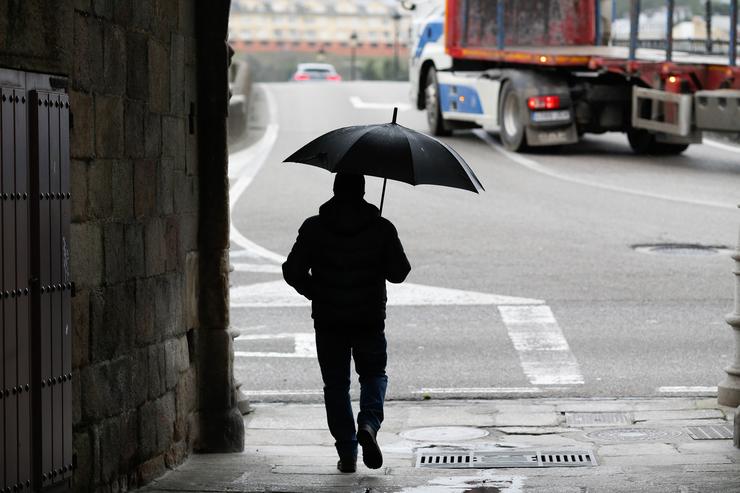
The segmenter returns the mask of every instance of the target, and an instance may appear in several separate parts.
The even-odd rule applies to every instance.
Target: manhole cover
[[[633,421],[631,415],[627,413],[614,413],[604,412],[602,413],[566,413],[566,425],[574,427],[602,426],[613,425],[632,425]]]
[[[681,435],[681,431],[669,430],[664,430],[649,428],[617,428],[591,432],[586,434],[586,436],[593,439],[605,441],[620,442],[652,441],[673,439]]]
[[[580,467],[597,465],[594,454],[591,450],[534,450],[490,451],[427,451],[418,452],[416,464],[416,468],[447,468],[451,469],[474,468],[478,469],[497,468],[552,467]]]
[[[642,253],[658,255],[685,256],[706,256],[730,253],[732,250],[725,246],[717,246],[683,243],[664,243],[660,244],[649,244],[631,245],[635,251]]]
[[[729,425],[704,425],[702,426],[693,426],[687,427],[687,430],[692,439],[699,440],[708,440],[729,439],[733,439],[733,428]]]
[[[452,426],[448,427],[436,427],[420,428],[401,432],[400,436],[410,440],[431,442],[438,441],[444,442],[451,441],[462,441],[471,440],[484,437],[488,435],[488,431],[473,427]]]

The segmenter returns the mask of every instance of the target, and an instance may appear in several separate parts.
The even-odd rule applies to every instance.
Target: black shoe
[[[383,459],[381,451],[376,440],[376,431],[372,429],[369,425],[360,425],[357,434],[357,439],[363,450],[363,461],[366,466],[371,469],[377,469],[381,467],[383,463]]]
[[[352,473],[356,471],[356,459],[346,458],[348,459],[340,459],[337,464],[337,468],[340,472],[347,473]]]

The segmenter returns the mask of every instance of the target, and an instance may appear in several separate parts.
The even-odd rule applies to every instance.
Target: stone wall
[[[225,48],[225,32],[212,32],[205,43],[198,34],[209,28],[207,15],[199,19],[197,0],[9,0],[0,2],[0,66],[67,76],[74,124],[71,131],[72,227],[72,275],[78,290],[73,302],[74,449],[77,456],[76,491],[122,491],[147,482],[183,460],[195,448],[235,449],[241,434],[233,415],[227,300],[208,303],[208,336],[200,335],[204,289],[211,293],[216,278],[217,296],[227,297],[226,251],[229,233],[218,245],[208,232],[214,222],[228,232],[228,213],[221,208],[205,213],[210,221],[200,228],[205,215],[199,207],[202,183],[226,198],[225,111],[203,111],[199,91],[212,91],[222,80],[199,72],[198,51]],[[222,406],[221,415],[230,416],[230,447],[210,446],[200,429],[220,430],[220,422],[204,422],[202,417],[214,415],[214,406]],[[215,161],[206,169],[199,166],[200,156],[209,151],[213,132],[198,134],[204,124],[223,128],[223,143],[215,142]],[[216,340],[221,361],[198,374],[199,345],[213,346]],[[199,405],[198,390],[214,386],[222,398],[203,412]],[[228,17],[229,1],[207,2],[220,20]],[[207,69],[226,72],[229,57],[216,55]],[[208,96],[226,105],[226,91]],[[220,381],[198,383],[215,372]]]

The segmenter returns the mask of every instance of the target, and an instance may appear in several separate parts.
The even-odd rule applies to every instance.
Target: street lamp
[[[350,79],[354,81],[356,77],[356,52],[358,41],[358,37],[357,33],[353,31],[350,36],[351,60],[351,75]]]
[[[712,4],[711,0],[706,0],[705,5],[705,26],[706,36],[705,45],[707,53],[711,53],[713,48],[712,43]]]
[[[401,14],[396,10],[394,9],[392,16],[394,23],[394,59],[393,63],[394,69],[394,80],[398,80],[399,76],[399,22],[401,18]]]

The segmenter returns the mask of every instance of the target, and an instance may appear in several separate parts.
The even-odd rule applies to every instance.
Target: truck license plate
[[[557,111],[532,111],[531,117],[533,122],[542,122],[565,121],[570,121],[570,114],[569,110],[559,110]]]

